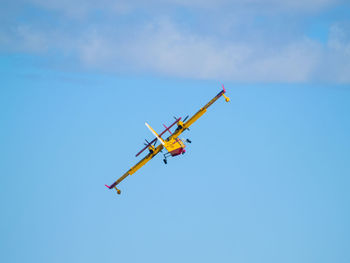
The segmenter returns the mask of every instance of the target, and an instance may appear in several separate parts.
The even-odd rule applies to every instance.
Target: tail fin
[[[146,123],[145,124],[148,128],[156,137],[162,144],[164,147],[165,143],[161,137],[154,131],[152,127],[150,127],[150,125]]]

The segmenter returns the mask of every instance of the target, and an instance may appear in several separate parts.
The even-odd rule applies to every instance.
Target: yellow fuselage
[[[171,156],[175,156],[181,154],[185,152],[185,150],[184,148],[186,147],[182,140],[178,138],[170,138],[170,140],[165,140],[164,142],[164,146],[166,149],[171,155]]]

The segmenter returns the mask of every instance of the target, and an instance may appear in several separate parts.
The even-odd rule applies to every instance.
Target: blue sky
[[[322,0],[286,1],[183,1],[179,0],[159,1],[54,1],[29,0],[5,3],[0,13],[0,71],[2,82],[0,89],[0,193],[1,197],[0,252],[3,262],[270,262],[350,262],[350,215],[349,203],[350,109],[350,49],[349,4],[344,1]],[[168,165],[163,164],[161,156],[156,157],[136,174],[127,178],[121,185],[122,195],[118,196],[103,186],[114,181],[139,159],[134,156],[142,146],[144,138],[151,139],[152,135],[144,125],[145,120],[157,131],[173,121],[172,116],[184,116],[193,114],[220,90],[220,83],[224,83],[232,102],[226,103],[221,98],[183,137],[193,140],[184,156],[169,159]]]

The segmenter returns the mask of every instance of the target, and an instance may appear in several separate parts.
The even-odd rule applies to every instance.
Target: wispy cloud
[[[181,32],[173,25],[168,22],[162,21],[144,28],[138,35],[125,39],[117,44],[114,40],[91,34],[90,39],[83,44],[81,58],[84,63],[94,66],[96,61],[100,65],[116,66],[114,62],[121,63],[129,68],[135,67],[140,70],[155,72],[171,76],[205,79],[213,79],[217,78],[238,81],[272,81],[303,82],[309,80],[321,54],[320,45],[307,39],[294,42],[281,47],[272,47],[265,43],[260,44],[228,41]],[[101,55],[100,50],[104,50]]]
[[[45,15],[41,18],[31,17],[24,22],[19,19],[14,19],[0,28],[0,42],[3,50],[10,49],[45,55],[45,53],[53,50],[67,56],[67,60],[77,60],[82,66],[112,72],[121,72],[148,73],[179,77],[205,79],[215,79],[245,82],[305,82],[324,81],[350,83],[350,31],[344,22],[333,21],[329,30],[328,42],[322,43],[309,37],[303,33],[301,20],[305,19],[305,13],[309,16],[338,4],[338,0],[321,0],[287,1],[267,0],[263,2],[255,0],[237,1],[218,0],[194,1],[173,0],[163,1],[153,0],[146,3],[142,1],[82,1],[32,0],[32,7],[39,8],[38,12]]]
[[[278,0],[205,0],[194,0],[190,1],[184,0],[151,0],[147,1],[141,0],[117,0],[101,0],[97,2],[93,0],[78,0],[74,1],[64,0],[31,0],[32,3],[49,9],[61,11],[69,15],[84,15],[95,12],[97,10],[102,10],[106,12],[117,13],[125,13],[130,11],[134,11],[141,8],[150,13],[172,8],[177,7],[200,9],[211,9],[209,10],[227,8],[232,10],[234,8],[240,10],[245,9],[249,9],[253,11],[280,12],[280,11],[291,12],[311,12],[326,8],[342,1],[340,0],[286,0],[282,1]]]

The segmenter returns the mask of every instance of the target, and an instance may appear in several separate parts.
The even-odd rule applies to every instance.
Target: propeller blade
[[[183,119],[183,123],[184,122],[188,119],[189,115],[188,115]]]

